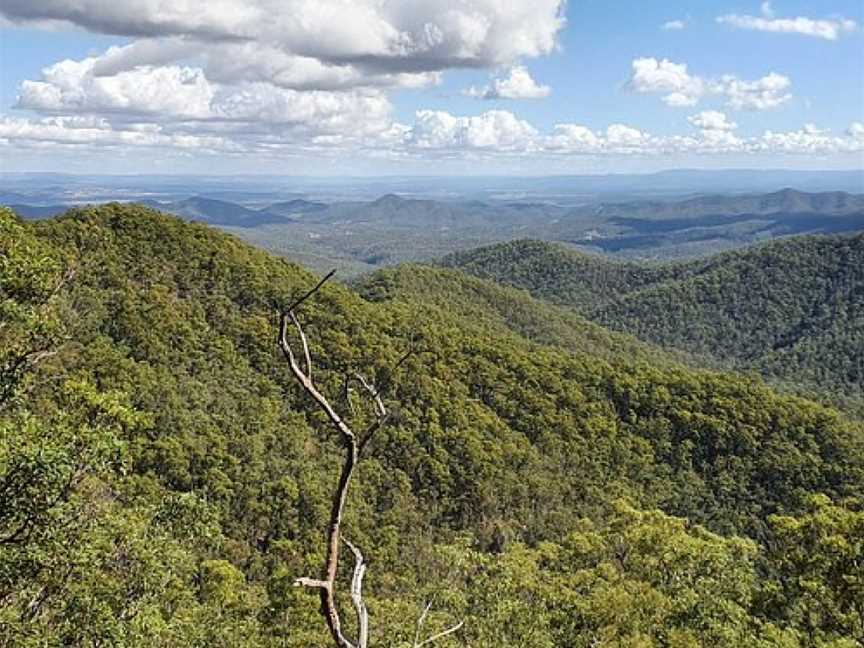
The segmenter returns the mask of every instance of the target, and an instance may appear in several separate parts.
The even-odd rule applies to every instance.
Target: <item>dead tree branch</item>
[[[318,292],[335,271],[332,271],[282,313],[280,327],[279,344],[294,376],[303,388],[313,399],[339,433],[345,449],[345,456],[332,502],[327,535],[327,547],[322,579],[300,578],[295,581],[295,585],[318,589],[321,600],[322,611],[333,640],[339,648],[366,648],[368,644],[368,614],[362,596],[362,583],[366,567],[365,561],[359,549],[341,536],[341,526],[349,485],[363,446],[370,436],[369,432],[360,440],[350,426],[339,414],[315,384],[312,375],[313,368],[308,339],[302,326],[296,315],[296,309],[304,302]],[[354,575],[350,591],[357,618],[358,632],[356,643],[351,641],[344,635],[335,596],[336,580],[338,573],[340,542],[345,542],[355,557]],[[377,429],[385,422],[387,414],[379,393],[364,379],[357,374],[361,383],[368,392],[375,394],[373,401],[376,417],[372,425]],[[289,329],[293,325],[301,344],[304,368],[300,362],[289,341]]]
[[[424,640],[420,639],[423,626],[434,602],[429,601],[425,606],[417,621],[414,639],[412,646],[414,648],[419,648],[430,644],[437,640],[456,632],[464,625],[464,621],[461,621],[457,624],[451,627],[433,635]]]
[[[294,585],[318,590],[321,602],[321,610],[333,640],[338,648],[367,648],[369,631],[368,611],[364,601],[362,589],[366,568],[366,561],[360,549],[342,536],[341,527],[346,499],[353,472],[366,446],[376,433],[389,419],[390,415],[381,396],[390,385],[393,374],[417,351],[412,348],[399,359],[382,385],[378,388],[358,372],[347,375],[342,389],[349,408],[353,412],[350,396],[351,383],[356,382],[371,402],[373,418],[361,435],[357,434],[317,387],[313,379],[313,364],[307,336],[296,313],[298,307],[316,294],[334,274],[334,269],[321,279],[314,287],[292,303],[281,315],[279,338],[279,345],[295,379],[315,402],[339,434],[345,451],[343,463],[332,502],[327,534],[327,546],[322,578],[297,578]],[[354,568],[350,591],[350,596],[357,621],[357,638],[353,642],[344,635],[335,593],[338,572],[340,543],[344,543],[354,556]],[[419,643],[419,632],[428,610],[428,606],[418,625],[418,636],[415,640],[415,648],[457,631],[462,623]],[[302,349],[302,365],[289,340],[289,331],[293,327]]]

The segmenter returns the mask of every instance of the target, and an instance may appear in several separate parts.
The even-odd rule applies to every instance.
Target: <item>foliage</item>
[[[372,303],[346,287],[329,286],[300,312],[316,361],[316,381],[336,400],[345,372],[360,368],[378,384],[392,383],[393,420],[370,445],[347,504],[346,532],[371,560],[366,584],[375,645],[411,646],[418,612],[434,601],[426,627],[429,634],[465,619],[464,629],[435,645],[608,646],[828,646],[856,640],[858,510],[850,502],[864,490],[864,428],[829,408],[776,393],[755,377],[690,370],[667,357],[656,363],[648,346],[592,326],[579,338],[581,319],[550,310],[532,321],[530,304],[451,272],[403,271],[434,279],[451,302],[397,281],[362,288]],[[3,268],[4,328],[21,336],[62,314],[63,335],[50,338],[52,355],[26,369],[23,391],[0,412],[0,645],[324,646],[327,640],[314,597],[289,583],[320,565],[331,494],[341,450],[322,417],[294,383],[276,348],[276,312],[315,281],[307,272],[202,225],[184,223],[137,206],[109,205],[74,211],[55,221],[25,224],[7,218],[1,246],[16,253]],[[825,556],[814,565],[781,548],[796,543]],[[411,345],[423,349],[393,375],[393,363]],[[74,265],[75,278],[55,293],[56,277]],[[809,613],[818,594],[826,612]],[[824,497],[814,513],[812,494]]]
[[[525,240],[448,256],[444,263],[481,277],[528,290],[532,295],[571,307],[592,321],[669,349],[678,349],[707,358],[709,362],[757,372],[776,383],[808,394],[831,394],[840,402],[860,397],[864,383],[864,234],[841,236],[813,236],[794,238],[687,263],[648,265],[616,262],[583,254],[555,245]]]

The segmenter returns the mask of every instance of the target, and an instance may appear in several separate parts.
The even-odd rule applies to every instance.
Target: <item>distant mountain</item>
[[[70,205],[50,205],[44,206],[21,204],[12,204],[8,207],[21,217],[25,219],[38,219],[49,218],[63,213],[71,207]]]
[[[737,367],[754,370],[784,382],[860,395],[864,384],[864,234],[847,236],[815,236],[797,237],[687,263],[649,265],[619,262],[578,252],[558,245],[533,241],[519,241],[451,255],[443,263],[480,277],[528,290],[538,297],[569,306],[595,322],[661,346],[702,354]]]
[[[576,207],[540,201],[487,202],[474,200],[442,201],[387,194],[373,201],[336,203],[307,215],[288,226],[273,225],[262,229],[236,230],[247,240],[282,254],[318,257],[317,269],[326,269],[328,257],[334,264],[349,270],[357,264],[373,267],[408,261],[428,261],[445,254],[486,244],[526,238],[565,242],[583,249],[632,259],[660,259],[693,258],[779,237],[797,234],[864,231],[864,196],[839,192],[812,194],[790,189],[764,194],[694,196],[672,201],[641,201],[592,203]]]
[[[535,176],[501,176],[479,175],[441,176],[333,177],[164,175],[88,175],[0,172],[0,203],[40,204],[142,199],[162,195],[164,200],[177,200],[175,196],[200,194],[219,199],[241,202],[252,197],[260,204],[293,198],[312,195],[327,203],[350,199],[366,201],[388,193],[435,199],[443,197],[452,200],[512,200],[517,194],[530,201],[554,200],[569,204],[602,201],[644,199],[673,199],[678,196],[711,193],[768,193],[787,186],[810,192],[841,191],[864,194],[864,171],[808,171],[777,169],[729,169],[725,170],[679,169],[646,174],[610,174]],[[4,193],[17,193],[19,198],[5,198]]]
[[[192,220],[201,221],[230,230],[250,242],[277,253],[309,261],[314,269],[323,270],[335,265],[352,274],[402,262],[430,261],[452,252],[500,242],[527,238],[565,242],[584,250],[637,260],[691,259],[788,235],[864,231],[864,195],[839,192],[807,193],[790,188],[766,194],[703,195],[667,200],[569,203],[533,199],[491,200],[437,200],[390,193],[370,201],[343,200],[331,203],[300,198],[270,203],[255,199],[242,204],[203,195],[173,200],[142,200],[143,204]],[[61,206],[33,206],[29,203],[16,203],[16,210],[27,217],[43,217],[62,210]]]
[[[296,199],[289,201],[274,203],[260,211],[270,214],[288,217],[295,217],[299,215],[314,213],[325,209],[329,206],[325,203],[309,201],[302,199]]]
[[[283,223],[287,220],[280,215],[248,208],[232,202],[197,196],[183,200],[169,203],[162,203],[155,201],[141,201],[142,204],[189,219],[219,226],[254,227],[274,223]]]
[[[715,215],[737,216],[742,215],[764,215],[806,213],[818,213],[827,216],[842,216],[864,212],[864,194],[852,194],[841,192],[807,193],[788,188],[776,192],[764,194],[730,195],[708,195],[673,201],[635,201],[623,203],[602,203],[598,209],[607,215],[636,217],[677,218],[685,217],[694,218]]]

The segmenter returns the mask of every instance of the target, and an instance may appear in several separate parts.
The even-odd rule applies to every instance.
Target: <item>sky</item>
[[[0,0],[0,170],[94,173],[158,173],[319,175],[640,173],[676,168],[864,169],[864,4],[859,0],[749,2],[745,0],[674,2],[590,0],[177,0]]]

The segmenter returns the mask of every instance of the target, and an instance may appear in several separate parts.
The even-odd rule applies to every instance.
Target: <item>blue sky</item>
[[[170,16],[156,0],[76,0],[3,0],[0,4],[0,170],[72,170],[84,172],[501,173],[633,172],[683,167],[863,168],[864,152],[864,4],[857,0],[750,2],[625,2],[537,0],[409,0],[386,3],[356,0],[348,10],[345,0],[215,0],[205,7],[190,0],[177,0]]]

